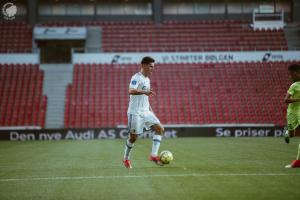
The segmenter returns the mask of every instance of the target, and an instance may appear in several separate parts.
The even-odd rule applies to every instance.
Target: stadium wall
[[[103,139],[115,139],[119,138],[124,139],[128,137],[128,130],[125,128],[99,128],[95,129],[61,129],[19,130],[0,130],[0,140],[19,141],[47,141],[70,140],[80,140]],[[164,137],[167,138],[190,137],[281,137],[283,134],[283,127],[277,126],[238,126],[222,125],[220,126],[194,127],[166,127]],[[154,133],[151,131],[145,131],[139,138],[152,138]]]

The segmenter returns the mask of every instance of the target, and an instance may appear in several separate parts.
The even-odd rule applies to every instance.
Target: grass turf
[[[129,170],[124,168],[122,164],[122,159],[125,141],[120,139],[112,140],[67,141],[13,142],[0,142],[0,200],[7,200],[20,199],[24,200],[35,199],[68,199],[72,200],[81,199],[141,199],[145,200],[152,199],[196,199],[237,199],[241,200],[246,199],[300,199],[300,169],[287,169],[283,167],[296,157],[299,139],[294,137],[289,145],[285,144],[282,138],[178,138],[163,140],[160,150],[169,149],[174,155],[174,161],[169,165],[159,167],[148,161],[148,157],[151,146],[151,140],[147,139],[138,140],[132,154],[133,169]]]

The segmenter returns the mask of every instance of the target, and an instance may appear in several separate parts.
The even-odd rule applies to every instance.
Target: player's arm
[[[141,83],[139,79],[135,77],[133,77],[130,82],[129,87],[129,94],[132,95],[142,95],[153,96],[154,94],[154,92],[150,89],[151,90],[146,90],[140,89],[138,88],[142,88],[142,87]]]
[[[153,111],[153,110],[151,106],[152,105],[149,105],[149,109],[152,113]]]
[[[290,103],[300,102],[300,98],[292,98],[292,95],[288,93],[287,93],[284,100],[285,102],[285,103],[289,104]]]
[[[155,93],[151,90],[147,91],[139,89],[129,88],[129,94],[132,95],[144,95],[142,94],[149,96],[153,96],[154,94]]]

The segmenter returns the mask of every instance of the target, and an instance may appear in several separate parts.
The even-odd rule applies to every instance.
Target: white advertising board
[[[147,53],[88,53],[73,53],[73,63],[92,63],[115,64],[123,64],[140,63],[142,57],[146,56],[150,56],[154,58],[157,63],[212,63],[243,62],[261,62],[296,61],[300,61],[300,51],[258,51],[256,52],[192,52],[184,53],[186,52],[154,53],[151,52]]]
[[[18,53],[14,54],[0,54],[0,64],[6,64],[4,63],[11,64],[23,63],[26,64],[38,64],[39,62],[39,54],[27,54]]]
[[[86,27],[35,27],[33,33],[34,31],[34,39],[39,40],[51,40],[58,39],[56,40],[79,39],[86,39],[86,36],[87,32]]]

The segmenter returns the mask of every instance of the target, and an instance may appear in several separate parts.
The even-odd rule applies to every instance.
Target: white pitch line
[[[4,182],[23,181],[46,181],[65,180],[78,180],[99,179],[116,179],[137,178],[146,178],[167,177],[199,177],[220,176],[300,176],[300,173],[228,173],[208,174],[196,173],[192,173],[190,174],[163,174],[143,175],[135,175],[115,176],[89,176],[69,177],[36,177],[20,178],[16,178],[0,179],[0,182]]]

